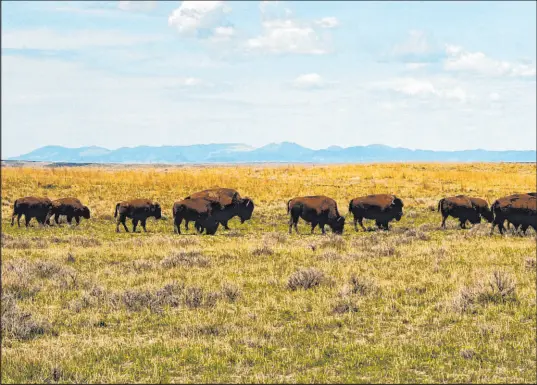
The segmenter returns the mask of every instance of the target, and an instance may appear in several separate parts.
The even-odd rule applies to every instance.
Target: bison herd
[[[520,230],[525,234],[529,226],[537,231],[537,215],[536,192],[509,195],[496,200],[490,207],[484,199],[460,195],[443,198],[438,202],[437,210],[443,215],[441,225],[444,229],[446,220],[449,216],[459,219],[461,229],[466,228],[466,221],[476,225],[483,219],[492,224],[491,235],[497,225],[501,235],[505,231],[504,223],[512,224],[516,232]],[[183,220],[187,231],[189,222],[194,222],[197,232],[214,235],[220,225],[229,230],[228,221],[237,215],[243,223],[252,217],[254,206],[253,200],[247,197],[242,197],[236,190],[227,188],[216,188],[197,192],[180,201],[175,202],[172,209],[174,226],[174,232],[180,234]],[[80,222],[80,218],[90,219],[90,209],[75,198],[64,198],[52,201],[48,198],[26,197],[15,200],[11,223],[12,227],[16,216],[20,228],[20,217],[24,215],[27,228],[33,217],[42,225],[51,225],[50,220],[54,215],[54,220],[59,226],[59,216],[66,216],[69,224],[75,219],[77,226]],[[305,196],[291,199],[287,203],[287,212],[289,216],[289,234],[294,226],[298,234],[297,224],[300,218],[311,224],[311,234],[318,225],[324,235],[326,224],[335,234],[343,234],[346,219],[339,213],[336,201],[326,196]],[[374,220],[378,229],[389,230],[389,223],[393,220],[399,221],[403,215],[403,201],[395,195],[387,194],[377,194],[352,199],[349,203],[349,214],[353,215],[354,230],[358,231],[358,223],[364,231],[363,218]],[[117,219],[116,232],[120,232],[120,223],[128,233],[126,219],[131,218],[134,233],[139,222],[145,232],[148,217],[159,219],[163,216],[160,204],[143,198],[116,203],[114,215]]]

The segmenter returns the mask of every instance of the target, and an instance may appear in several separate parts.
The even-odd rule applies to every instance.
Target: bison
[[[67,221],[70,225],[74,216],[77,226],[78,226],[80,222],[80,217],[87,219],[91,218],[90,217],[90,212],[89,208],[81,203],[79,199],[73,198],[62,198],[52,202],[52,205],[47,218],[47,224],[50,224],[50,217],[54,216],[54,220],[57,225],[59,225],[59,217],[63,215],[67,216]]]
[[[196,228],[200,234],[205,230],[208,235],[214,235],[220,223],[213,217],[213,213],[222,209],[222,208],[219,202],[210,201],[203,198],[191,198],[176,202],[175,202],[173,206],[174,232],[181,234],[180,226],[183,220],[194,221]]]
[[[401,199],[391,194],[377,194],[352,199],[349,204],[349,211],[354,215],[354,225],[355,231],[358,231],[357,223],[359,223],[363,230],[366,230],[362,222],[364,218],[369,219],[375,219],[377,228],[382,229],[389,230],[389,222],[394,219],[397,221],[401,220],[403,213],[403,207],[404,205]]]
[[[13,226],[15,217],[16,215],[19,228],[20,226],[20,219],[23,214],[25,217],[25,224],[27,228],[31,220],[34,216],[39,223],[44,226],[48,220],[48,214],[53,202],[49,198],[43,197],[25,197],[15,200],[12,217],[11,226]]]
[[[322,234],[326,234],[324,227],[327,223],[335,234],[342,234],[344,228],[345,218],[339,214],[336,201],[331,198],[324,196],[308,196],[293,198],[287,202],[287,213],[290,214],[289,227],[289,233],[291,233],[293,225],[297,234],[298,234],[297,224],[300,217],[311,224],[311,233],[313,234],[314,230],[317,225],[321,228]]]
[[[236,190],[227,188],[213,188],[195,193],[185,198],[185,200],[196,198],[202,198],[212,202],[219,202],[221,209],[213,212],[213,215],[219,223],[223,225],[226,230],[229,230],[228,223],[229,220],[236,216],[240,218],[242,224],[247,220],[251,219],[254,208],[254,203],[250,198],[246,197],[242,198]],[[188,226],[189,220],[185,220],[185,229],[188,230]]]
[[[497,225],[501,235],[503,232],[505,228],[503,224],[506,220],[514,225],[516,232],[520,226],[524,235],[528,227],[531,227],[535,230],[537,230],[537,198],[535,195],[525,194],[514,194],[509,196],[503,197],[495,201],[491,206],[491,210],[494,215],[494,219],[491,230],[492,235]]]
[[[470,198],[463,195],[459,195],[457,196],[442,198],[438,203],[438,210],[442,215],[442,222],[441,227],[445,229],[446,227],[446,219],[450,216],[460,219],[460,229],[465,229],[467,220],[468,221],[473,224],[481,223],[481,217],[478,209],[472,202]]]
[[[136,199],[128,201],[124,201],[116,204],[114,217],[118,217],[116,225],[116,232],[119,232],[119,226],[121,222],[126,232],[129,232],[125,222],[127,217],[132,218],[133,232],[136,232],[137,223],[140,222],[144,231],[147,232],[146,227],[146,221],[148,217],[153,217],[158,220],[162,217],[160,204],[146,199]]]

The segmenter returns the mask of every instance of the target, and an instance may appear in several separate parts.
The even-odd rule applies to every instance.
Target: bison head
[[[238,208],[238,215],[240,219],[242,224],[247,220],[251,219],[254,208],[254,203],[250,198],[246,197],[242,199],[241,198]]]
[[[343,232],[345,222],[345,218],[343,216],[339,216],[330,222],[329,225],[332,230],[335,234],[342,234]]]
[[[395,213],[394,217],[396,221],[400,221],[403,215],[403,207],[404,205],[401,199],[395,197],[390,206],[391,211]]]
[[[162,216],[161,212],[161,208],[159,204],[157,203],[153,204],[151,204],[150,211],[155,218],[156,219],[160,219]]]
[[[494,216],[492,212],[488,207],[484,207],[481,212],[481,216],[490,223],[492,223],[494,219]]]
[[[86,206],[84,206],[82,210],[82,214],[83,218],[88,219],[90,219],[90,211],[88,207]]]

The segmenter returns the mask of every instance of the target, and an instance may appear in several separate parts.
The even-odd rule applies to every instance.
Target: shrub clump
[[[290,276],[288,280],[288,287],[292,290],[296,290],[300,288],[305,289],[309,289],[318,286],[324,282],[326,278],[323,272],[318,270],[314,268],[305,268],[297,271]]]
[[[252,251],[252,255],[257,256],[270,256],[274,254],[274,252],[269,246],[265,244],[265,245],[256,248]]]
[[[503,304],[517,301],[516,288],[516,283],[506,272],[495,271],[487,282],[478,282],[474,287],[465,287],[461,289],[455,298],[453,305],[456,310],[462,312],[475,312],[477,305],[485,305],[488,303]]]
[[[179,266],[196,267],[208,267],[210,264],[210,259],[202,254],[203,253],[195,249],[194,251],[185,251],[175,252],[161,261],[161,266],[165,268],[174,268]]]
[[[38,321],[34,320],[31,313],[23,311],[18,307],[15,296],[10,295],[2,295],[1,318],[1,326],[2,336],[7,336],[15,339],[28,340],[45,333],[50,329],[50,325],[46,322]]]

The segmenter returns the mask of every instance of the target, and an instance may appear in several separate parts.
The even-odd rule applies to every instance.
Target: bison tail
[[[444,202],[445,198],[442,198],[438,203],[437,211],[441,211],[441,207],[443,202]]]
[[[115,209],[114,217],[117,217],[118,210],[120,205],[120,203],[117,203]]]
[[[290,211],[290,203],[292,200],[291,198],[287,203],[287,213],[291,212]]]

